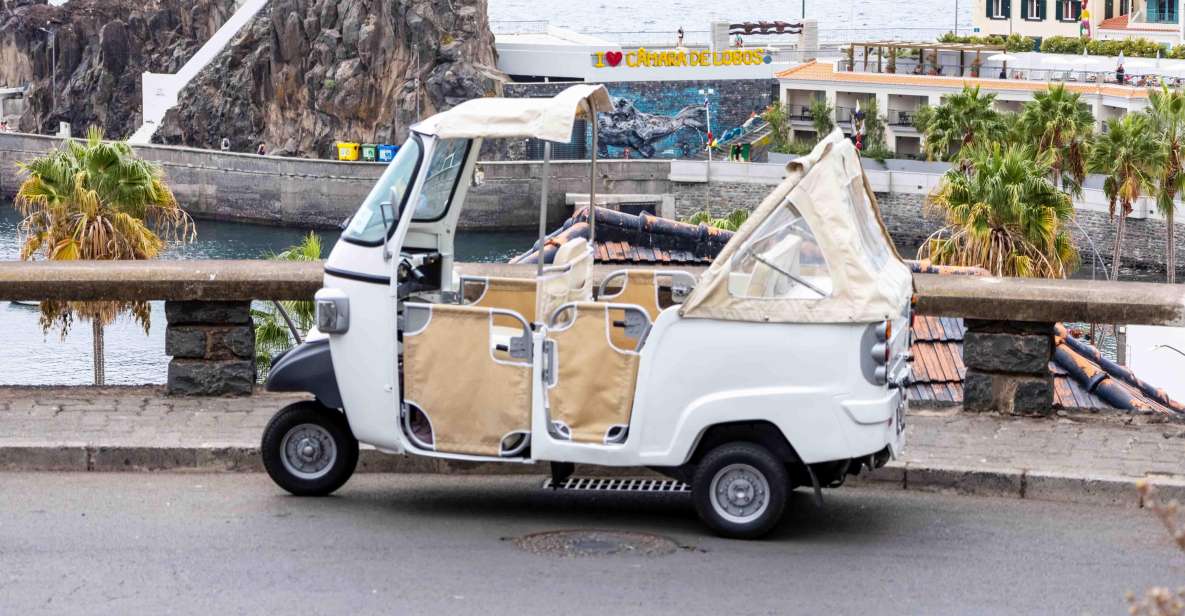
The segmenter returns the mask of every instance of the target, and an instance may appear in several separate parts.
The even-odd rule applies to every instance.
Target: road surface
[[[0,473],[0,614],[60,613],[437,614],[680,614],[1115,614],[1125,612],[1124,591],[1185,584],[1185,554],[1175,551],[1150,511],[854,488],[829,491],[827,508],[818,511],[807,494],[796,494],[786,521],[769,540],[757,542],[730,541],[704,535],[686,496],[555,494],[538,489],[538,479],[527,477],[357,475],[335,498],[301,499],[284,495],[262,474]],[[562,556],[521,549],[513,538],[555,529],[604,529],[657,533],[680,546],[668,555],[613,554]]]

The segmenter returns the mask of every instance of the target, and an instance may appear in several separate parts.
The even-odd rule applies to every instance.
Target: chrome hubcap
[[[288,431],[281,444],[282,450],[281,459],[286,470],[295,476],[305,479],[315,479],[327,474],[336,459],[337,453],[333,437],[323,427],[313,424],[300,424]]]
[[[769,485],[763,474],[755,468],[746,464],[732,464],[721,469],[714,477],[711,486],[711,501],[716,512],[724,518],[734,522],[746,523],[760,516],[768,506]]]

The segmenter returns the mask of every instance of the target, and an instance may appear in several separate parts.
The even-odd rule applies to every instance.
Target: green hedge
[[[1085,48],[1089,54],[1101,56],[1117,56],[1122,52],[1125,57],[1156,57],[1158,51],[1164,58],[1185,58],[1185,45],[1178,45],[1172,48],[1144,38],[1138,38],[1119,40],[1089,40],[1081,37],[1054,36],[1043,39],[1040,51],[1047,53],[1081,54]]]
[[[942,43],[994,45],[1004,45],[1009,52],[1024,52],[1033,51],[1035,46],[1035,38],[1014,34],[1006,36],[1000,35],[976,36],[957,36],[951,31],[939,37],[938,41]]]

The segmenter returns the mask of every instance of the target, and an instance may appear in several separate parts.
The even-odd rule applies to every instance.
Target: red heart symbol
[[[623,57],[622,53],[618,51],[610,51],[605,53],[605,59],[608,64],[612,67],[616,67],[621,61]]]

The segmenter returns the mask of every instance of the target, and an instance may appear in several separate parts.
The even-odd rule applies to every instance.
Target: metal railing
[[[1120,85],[1135,87],[1146,87],[1157,86],[1163,83],[1173,86],[1185,85],[1185,70],[1179,69],[1172,71],[1155,67],[1139,67],[1127,71],[1121,75],[1115,70],[1087,70],[1072,68],[1026,68],[1009,66],[1006,70],[1000,65],[982,66],[977,72],[971,65],[941,64],[936,67],[928,63],[919,69],[916,64],[903,67],[901,63],[897,63],[897,71],[889,71],[886,61],[879,74],[889,74],[944,77],[990,79]],[[863,61],[857,58],[854,73],[878,74],[875,68],[875,61],[870,61],[868,71],[863,70]],[[846,60],[840,60],[836,62],[837,71],[844,72],[848,70]]]
[[[913,127],[916,116],[916,111],[911,111],[889,110],[887,123],[891,126],[898,127]]]
[[[805,121],[812,121],[813,117],[810,106],[804,105],[787,105],[787,117],[792,120]]]

